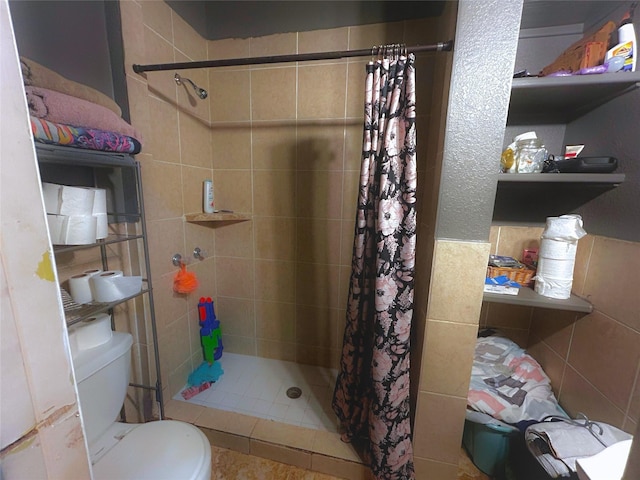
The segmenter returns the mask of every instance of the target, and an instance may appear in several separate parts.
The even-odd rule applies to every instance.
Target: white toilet
[[[211,480],[211,448],[208,439],[198,428],[186,423],[168,420],[158,421],[141,424],[128,424],[116,422],[124,401],[129,380],[130,356],[132,337],[129,333],[113,332],[112,338],[100,346],[74,352],[73,361],[79,393],[80,403],[95,480],[143,480],[147,479],[160,480]]]

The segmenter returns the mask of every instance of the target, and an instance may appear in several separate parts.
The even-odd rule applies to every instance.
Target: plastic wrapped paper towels
[[[577,215],[564,215],[557,217],[548,217],[546,221],[546,227],[542,234],[538,260],[537,272],[535,278],[535,291],[539,294],[547,297],[559,299],[566,299],[570,297],[573,279],[573,274],[578,240],[586,235],[581,217]]]

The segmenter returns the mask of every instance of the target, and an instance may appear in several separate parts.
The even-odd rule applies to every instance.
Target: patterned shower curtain
[[[341,362],[332,405],[341,423],[343,441],[364,441],[372,470],[379,480],[405,480],[414,478],[413,456],[411,438],[409,397],[410,331],[413,308],[413,295],[416,228],[416,152],[414,55],[381,58],[367,65],[364,137],[350,286]]]

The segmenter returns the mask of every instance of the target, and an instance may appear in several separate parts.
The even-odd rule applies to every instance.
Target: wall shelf
[[[579,117],[614,98],[636,88],[640,87],[640,71],[563,77],[537,77],[517,78],[513,79],[509,109],[508,124],[514,125],[535,124],[550,124],[567,123]]]
[[[570,213],[591,200],[623,183],[625,179],[625,174],[609,173],[602,174],[592,173],[542,173],[538,174],[497,174],[497,189],[494,207],[493,221],[497,223],[545,223],[547,217]]]
[[[232,223],[248,221],[252,218],[250,214],[238,213],[219,212],[215,213],[196,213],[184,214],[185,221],[193,223]]]
[[[569,299],[554,299],[537,294],[533,289],[526,287],[522,287],[517,295],[507,295],[492,293],[484,293],[483,298],[485,302],[512,304],[523,306],[573,311],[587,313],[591,313],[593,309],[591,303],[579,297],[572,294]]]

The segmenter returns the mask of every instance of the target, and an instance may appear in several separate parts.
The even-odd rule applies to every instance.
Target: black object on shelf
[[[618,165],[617,157],[575,157],[570,159],[556,160],[556,166],[561,173],[610,173],[616,170]]]

